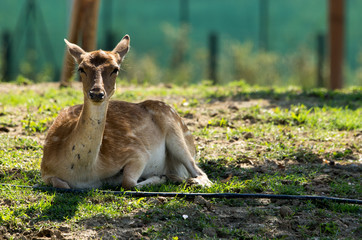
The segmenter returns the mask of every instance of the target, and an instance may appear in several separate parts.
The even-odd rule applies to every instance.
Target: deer
[[[45,184],[50,185],[56,188],[73,189],[99,188],[105,184],[130,189],[140,188],[147,185],[165,184],[168,180],[175,182],[180,182],[184,181],[204,187],[209,187],[212,183],[204,172],[196,163],[196,150],[192,134],[174,108],[161,101],[155,100],[148,100],[138,103],[133,103],[116,100],[109,100],[116,90],[116,79],[123,61],[130,48],[130,35],[125,35],[112,51],[106,51],[100,50],[87,52],[77,45],[64,39],[69,52],[77,64],[84,97],[83,104],[67,107],[61,110],[48,131],[43,148],[43,157],[41,163],[41,175]]]

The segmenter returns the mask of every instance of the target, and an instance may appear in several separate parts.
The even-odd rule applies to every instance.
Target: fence
[[[123,76],[130,80],[155,83],[161,81],[183,83],[197,82],[206,79],[212,78],[222,83],[242,78],[251,83],[264,84],[294,84],[310,86],[324,85],[327,74],[325,61],[328,55],[325,42],[327,30],[327,1],[305,0],[226,0],[222,1],[214,0],[102,0],[99,14],[98,35],[98,48],[112,49],[125,33],[130,34],[132,47],[129,58],[124,66],[125,72]],[[2,52],[1,67],[3,80],[13,80],[20,74],[35,81],[58,81],[65,48],[63,38],[67,38],[72,1],[44,0],[2,0],[0,4],[0,27]],[[354,0],[346,0],[346,43],[345,64],[347,85],[362,85],[361,55],[362,31],[359,26],[362,18],[358,11],[362,8],[362,1]]]

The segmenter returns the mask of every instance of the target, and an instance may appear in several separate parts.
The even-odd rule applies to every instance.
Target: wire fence
[[[99,11],[98,34],[98,47],[110,51],[126,33],[130,34],[132,49],[128,58],[123,67],[124,71],[122,77],[129,81],[154,83],[165,82],[180,83],[196,83],[206,79],[221,83],[242,79],[252,84],[268,85],[273,84],[293,84],[307,87],[318,86],[325,86],[328,77],[327,64],[328,55],[327,48],[327,1],[303,0],[286,1],[282,0],[227,0],[223,1],[211,0],[117,0],[102,0]],[[65,50],[63,39],[67,37],[72,6],[72,1],[44,0],[4,0],[0,2],[1,66],[1,80],[12,81],[17,79],[19,75],[36,82],[45,81],[58,81]],[[362,85],[362,30],[359,26],[362,16],[357,9],[362,9],[362,2],[357,0],[346,0],[345,78],[347,85]]]

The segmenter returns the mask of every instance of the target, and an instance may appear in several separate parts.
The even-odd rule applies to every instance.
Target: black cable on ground
[[[152,192],[130,191],[118,191],[100,190],[96,191],[103,194],[110,194],[127,196],[134,197],[158,197],[156,196],[168,197],[193,198],[197,196],[200,196],[204,198],[224,198],[228,199],[233,198],[249,198],[258,199],[262,198],[271,199],[287,199],[319,201],[331,201],[339,203],[353,204],[357,204],[362,205],[362,200],[332,197],[322,196],[300,195],[290,195],[268,194],[259,194],[237,193],[190,193],[168,192]],[[34,186],[14,185],[1,183],[0,186],[5,186],[19,188],[24,188],[43,191],[48,191],[64,193],[86,193],[90,191],[89,189],[85,190],[73,189],[62,189],[50,187]]]

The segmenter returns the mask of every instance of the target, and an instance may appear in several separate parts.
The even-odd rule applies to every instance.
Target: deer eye
[[[80,73],[82,73],[86,74],[84,68],[80,67],[79,66],[78,71]]]
[[[111,75],[116,74],[117,74],[119,70],[120,69],[116,68],[111,72]]]

